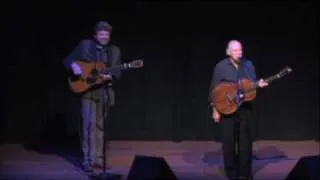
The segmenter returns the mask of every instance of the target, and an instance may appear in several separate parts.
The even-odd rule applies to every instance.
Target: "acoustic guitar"
[[[254,82],[252,80],[246,79],[242,79],[238,82],[240,83],[227,82],[223,82],[217,85],[212,91],[213,97],[214,97],[213,101],[215,105],[216,110],[220,113],[225,115],[229,115],[232,114],[237,111],[241,104],[245,102],[253,101],[256,97],[256,89],[259,88],[258,83],[258,81]],[[292,70],[290,67],[286,67],[282,69],[278,73],[265,79],[266,82],[270,83],[275,80],[279,79],[284,76],[290,73]]]
[[[70,74],[68,77],[68,82],[70,87],[73,92],[77,93],[81,93],[85,92],[94,86],[102,84],[106,82],[105,78],[103,76],[109,73],[115,72],[121,70],[134,69],[144,67],[143,60],[135,60],[128,63],[124,63],[120,65],[116,66],[108,67],[102,62],[92,62],[78,61],[76,62],[80,67],[82,71],[82,75],[78,75]]]

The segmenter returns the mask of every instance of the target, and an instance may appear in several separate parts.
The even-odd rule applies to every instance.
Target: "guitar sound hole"
[[[81,79],[81,76],[79,75],[72,75],[71,77],[70,75],[70,80],[73,81],[77,81]]]
[[[91,73],[89,73],[93,76],[97,76],[98,74],[98,70],[96,69],[92,69]]]
[[[95,83],[96,79],[95,77],[88,77],[87,79],[87,83],[90,84]]]
[[[86,80],[88,84],[92,84],[96,82],[97,78],[96,78],[98,75],[98,70],[95,68],[93,69],[92,70],[90,73],[91,76],[86,79]]]

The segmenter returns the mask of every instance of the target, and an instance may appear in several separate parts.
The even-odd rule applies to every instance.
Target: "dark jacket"
[[[108,66],[113,66],[120,65],[121,63],[121,57],[120,48],[114,45],[101,46],[95,39],[85,39],[78,43],[78,44],[72,51],[64,60],[63,62],[64,66],[67,71],[71,71],[71,64],[76,61],[84,61],[93,62],[100,61],[103,56],[102,52],[103,53],[105,52],[107,56],[107,60],[106,64],[108,68]],[[94,89],[92,89],[84,93],[82,97],[87,98],[92,98],[98,100],[101,98],[101,93],[103,89],[107,91],[109,96],[108,96],[111,101],[111,106],[114,102],[114,91],[112,87],[99,86],[101,87]],[[119,79],[121,75],[121,71],[117,71],[113,72],[112,71],[113,81],[115,81]]]

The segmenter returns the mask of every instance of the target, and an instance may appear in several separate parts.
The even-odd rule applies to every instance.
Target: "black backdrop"
[[[139,58],[144,59],[145,65],[143,69],[124,72],[116,87],[116,104],[108,121],[108,139],[124,140],[219,140],[219,125],[214,124],[210,117],[211,110],[207,107],[208,90],[214,65],[225,56],[226,43],[231,39],[238,39],[243,43],[245,56],[254,62],[259,77],[267,77],[277,72],[287,64],[294,69],[293,73],[276,82],[268,88],[260,91],[256,102],[258,139],[295,140],[319,138],[318,93],[318,64],[316,45],[318,38],[316,28],[316,15],[315,6],[305,2],[297,4],[291,3],[147,3],[108,4],[106,1],[97,3],[55,4],[15,4],[6,15],[6,32],[3,36],[5,52],[2,61],[2,77],[6,77],[1,86],[2,101],[1,136],[2,141],[11,142],[26,142],[45,137],[50,137],[58,141],[76,138],[78,134],[79,110],[79,100],[69,91],[62,63],[62,60],[80,40],[92,36],[92,26],[99,20],[106,20],[114,26],[112,42],[121,48],[123,62]]]

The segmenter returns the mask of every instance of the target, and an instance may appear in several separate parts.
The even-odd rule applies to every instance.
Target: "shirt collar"
[[[232,61],[230,57],[227,58],[228,64],[233,65]],[[241,60],[239,64],[239,66],[243,65],[243,60]]]

